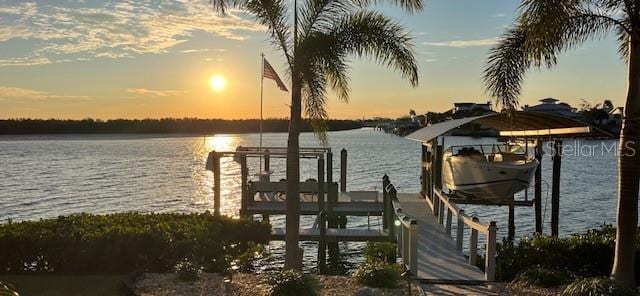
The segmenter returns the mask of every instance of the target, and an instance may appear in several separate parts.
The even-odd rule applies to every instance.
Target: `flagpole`
[[[260,98],[260,128],[259,126],[260,132],[259,149],[262,154],[263,134],[263,92],[264,70],[264,55],[265,54],[261,53],[261,77]],[[259,168],[261,173],[262,171],[262,157],[263,156],[259,157],[260,161]]]

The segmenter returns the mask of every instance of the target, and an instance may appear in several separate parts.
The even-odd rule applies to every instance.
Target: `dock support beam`
[[[464,229],[465,225],[463,219],[462,220],[462,215],[464,215],[464,210],[460,209],[458,214],[457,217],[457,226],[456,241],[456,247],[457,251],[461,253],[463,249],[464,233]]]
[[[242,155],[240,159],[241,173],[241,199],[243,204],[244,211],[242,211],[241,216],[244,218],[251,218],[251,215],[246,215],[246,210],[248,206],[252,204],[253,196],[248,196],[247,190],[246,190],[248,178],[248,172],[247,159],[246,155]]]
[[[496,237],[497,227],[495,221],[490,221],[489,231],[487,237],[486,253],[485,257],[485,280],[492,282],[495,281],[496,265]]]
[[[389,221],[389,215],[387,214],[388,208],[387,210],[387,205],[389,198],[387,191],[387,186],[389,186],[390,182],[389,177],[385,174],[382,179],[382,183],[383,187],[382,186],[383,198],[383,213],[382,217],[383,221],[383,229],[386,230],[390,227],[392,227],[393,221]]]
[[[515,237],[515,207],[513,203],[509,205],[508,210],[508,240],[513,241]]]
[[[539,163],[535,174],[534,195],[535,219],[535,232],[541,235],[543,231],[542,210],[542,161],[543,148],[542,147],[543,143],[541,140],[537,140],[535,150],[535,157]]]
[[[341,155],[340,176],[340,190],[341,192],[345,192],[347,191],[346,187],[347,183],[347,150],[343,148],[341,151]]]
[[[214,194],[214,216],[220,216],[221,194],[221,183],[220,185],[221,180],[220,161],[220,156],[217,152],[213,151],[212,153],[213,157],[213,162],[214,184],[213,188]]]
[[[324,160],[321,156],[318,160],[318,216],[319,228],[320,236],[318,246],[318,270],[320,274],[326,274],[326,229],[325,214],[326,216],[325,207],[325,184],[324,180],[325,172],[325,165]]]
[[[559,218],[560,196],[560,186],[561,164],[562,144],[562,140],[555,140],[553,148],[553,166],[552,181],[551,214],[551,231],[553,236],[558,236],[559,232]]]
[[[469,241],[469,264],[473,266],[477,266],[477,256],[478,234],[478,230],[477,230],[472,227],[471,230],[471,235]],[[478,217],[474,217],[472,218],[474,222],[478,222]]]

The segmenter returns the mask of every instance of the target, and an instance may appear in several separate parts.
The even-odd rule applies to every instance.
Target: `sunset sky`
[[[233,11],[226,17],[219,16],[208,6],[208,0],[156,1],[114,1],[70,0],[28,2],[0,0],[0,118],[149,118],[172,117],[229,118],[255,118],[259,117],[260,53],[264,52],[267,58],[287,83],[283,60],[267,40],[263,30],[249,16]],[[377,7],[406,25],[414,37],[416,56],[420,64],[420,87],[412,88],[395,73],[364,59],[354,59],[351,72],[352,98],[348,105],[331,98],[329,109],[331,118],[356,118],[379,116],[401,117],[413,108],[418,112],[447,110],[457,101],[491,101],[484,91],[481,78],[487,51],[515,17],[519,0],[427,0],[425,11],[412,15],[385,7]],[[521,103],[532,104],[542,97],[555,97],[576,106],[584,99],[594,104],[610,98],[617,106],[624,103],[626,67],[618,58],[614,37],[588,43],[580,49],[565,54],[555,70],[531,71],[527,77]],[[265,81],[265,117],[286,117],[288,110],[289,94],[280,91],[272,81]]]

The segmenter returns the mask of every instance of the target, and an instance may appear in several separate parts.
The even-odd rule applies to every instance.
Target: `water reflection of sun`
[[[206,146],[209,151],[215,150],[216,151],[235,151],[239,141],[238,137],[227,135],[215,135],[206,138]]]

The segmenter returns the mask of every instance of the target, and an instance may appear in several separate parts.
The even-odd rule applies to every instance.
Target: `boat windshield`
[[[452,146],[447,149],[453,155],[461,155],[463,156],[478,155],[510,154],[525,155],[526,153],[525,149],[521,145],[505,144],[486,144],[482,145],[474,145]]]

